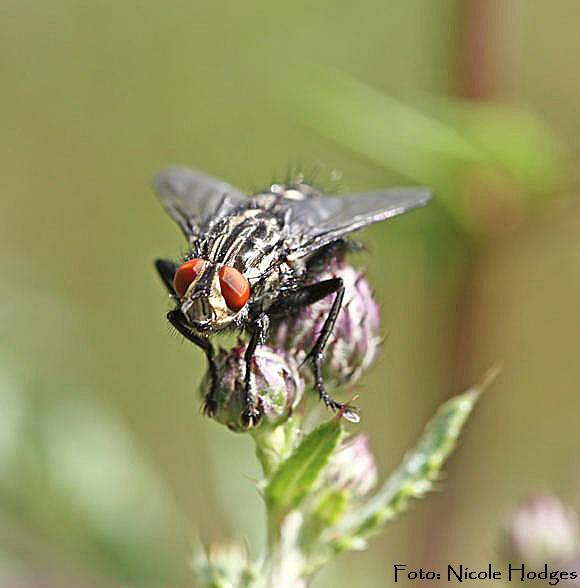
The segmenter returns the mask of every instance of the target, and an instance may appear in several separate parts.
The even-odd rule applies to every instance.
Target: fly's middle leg
[[[253,324],[253,330],[244,355],[245,363],[244,390],[244,403],[245,407],[241,415],[241,419],[242,423],[245,427],[250,428],[257,425],[260,420],[262,415],[258,406],[256,406],[255,396],[252,390],[251,373],[252,365],[257,345],[263,343],[269,328],[269,318],[265,313],[261,313],[256,319]]]

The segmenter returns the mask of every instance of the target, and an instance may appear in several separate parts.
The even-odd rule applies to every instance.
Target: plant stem
[[[253,433],[256,455],[263,471],[265,481],[269,480],[282,462],[289,456],[295,447],[300,436],[300,422],[294,418],[290,418],[287,422],[280,426],[263,431],[258,429]]]
[[[306,586],[296,573],[303,568],[300,564],[302,557],[292,537],[295,533],[284,532],[283,525],[288,526],[292,521],[282,521],[275,514],[266,501],[266,548],[263,567],[263,577],[266,587],[274,586],[282,588],[301,588]],[[288,458],[297,444],[301,434],[299,420],[290,418],[284,425],[272,429],[262,430],[258,429],[253,435],[255,443],[256,456],[261,465],[264,476],[262,487],[266,486],[282,462]]]

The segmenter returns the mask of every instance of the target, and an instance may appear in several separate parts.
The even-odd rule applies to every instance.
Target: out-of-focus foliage
[[[0,371],[2,407],[0,414],[0,518],[1,522],[0,542],[19,553],[31,539],[35,543],[44,538],[50,542],[50,559],[42,573],[57,579],[63,572],[57,563],[74,553],[95,576],[118,578],[128,582],[149,585],[173,576],[172,568],[178,561],[169,548],[175,542],[170,533],[179,513],[162,481],[145,461],[136,441],[118,418],[89,403],[70,402],[50,403],[27,390],[26,384],[10,371],[5,360],[10,354],[3,348],[4,361]]]
[[[303,123],[318,132],[365,156],[370,160],[397,173],[403,178],[433,188],[438,200],[464,229],[475,232],[497,232],[526,217],[526,209],[559,193],[569,172],[565,149],[558,137],[530,109],[519,106],[469,102],[428,95],[420,106],[413,106],[379,92],[343,74],[323,71],[302,87],[302,92],[288,95],[297,99],[294,109]]]

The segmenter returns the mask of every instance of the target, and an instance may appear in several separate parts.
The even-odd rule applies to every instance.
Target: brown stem
[[[520,38],[518,25],[521,20],[521,10],[518,0],[464,0],[459,3],[458,42],[458,59],[457,94],[463,98],[481,101],[502,98],[510,94],[514,84],[514,74],[518,69]]]

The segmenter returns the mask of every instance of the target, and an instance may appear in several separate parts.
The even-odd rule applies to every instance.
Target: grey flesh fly
[[[321,279],[324,268],[332,259],[342,258],[354,245],[346,236],[373,224],[399,215],[425,205],[432,195],[425,188],[405,187],[345,196],[327,195],[300,181],[294,184],[274,184],[264,191],[250,196],[224,182],[197,171],[184,168],[170,168],[160,172],[154,179],[154,188],[163,207],[180,227],[188,242],[188,254],[178,263],[158,258],[155,265],[176,306],[167,315],[168,320],[184,337],[204,350],[208,361],[211,384],[204,400],[204,411],[211,416],[217,411],[216,394],[219,375],[215,362],[212,335],[230,329],[237,329],[250,334],[245,354],[244,407],[240,420],[247,427],[255,426],[261,418],[260,407],[255,404],[251,378],[251,364],[257,345],[267,343],[271,325],[334,293],[333,304],[322,328],[308,355],[314,378],[314,386],[323,402],[349,420],[358,422],[358,415],[353,407],[336,401],[326,392],[322,374],[325,344],[331,334],[343,301],[344,287],[342,278]]]

